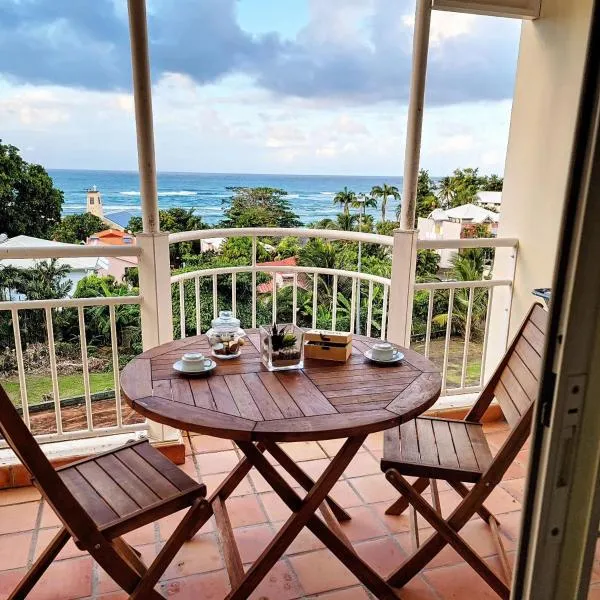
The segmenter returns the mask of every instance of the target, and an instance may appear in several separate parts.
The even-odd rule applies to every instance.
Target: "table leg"
[[[394,589],[372,569],[339,537],[315,514],[319,507],[362,445],[366,436],[350,437],[303,499],[291,487],[251,442],[238,442],[238,445],[256,468],[293,512],[279,532],[248,571],[242,581],[228,596],[228,600],[245,600],[264,578],[304,527],[307,526],[358,578],[367,587],[380,599],[397,599]]]
[[[310,491],[315,484],[314,480],[303,471],[289,456],[283,449],[274,442],[264,442],[266,449],[279,463],[286,471],[290,475],[303,487],[306,492]],[[351,517],[341,506],[328,496],[326,500],[328,504],[338,521],[348,521]]]

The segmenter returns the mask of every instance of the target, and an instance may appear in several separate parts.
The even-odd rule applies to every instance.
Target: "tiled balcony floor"
[[[383,511],[397,495],[378,468],[382,449],[382,434],[373,434],[333,490],[333,497],[351,513],[352,520],[342,526],[360,555],[383,575],[398,565],[410,548],[407,516],[387,517]],[[295,598],[333,600],[363,600],[373,597],[359,585],[353,575],[330,554],[311,533],[304,530],[252,597],[285,600]],[[14,585],[56,532],[58,520],[33,487],[0,492],[0,598],[6,598]],[[181,550],[161,581],[163,595],[175,599],[221,599],[227,594],[229,587],[220,546],[211,521]],[[243,561],[249,563],[256,558],[288,516],[288,510],[257,473],[253,470],[227,504]],[[31,600],[55,600],[88,599],[119,600],[126,597],[93,561],[70,542],[30,596]],[[452,549],[446,548],[418,578],[397,593],[401,599],[412,600],[478,598],[497,597]],[[193,436],[186,441],[187,453],[184,471],[206,484],[210,493],[238,461],[238,454],[231,442],[203,436]],[[486,505],[500,520],[506,547],[512,556],[516,548],[527,455],[524,449],[499,487],[493,492]],[[318,476],[342,442],[336,441],[287,444],[288,453],[312,476]],[[128,541],[141,551],[146,560],[151,560],[174,529],[180,515],[157,522],[127,536]],[[474,518],[463,530],[466,539],[495,568],[499,567],[489,530],[480,519]],[[508,433],[505,423],[493,423],[485,426],[490,444],[496,451]],[[450,489],[441,487],[440,496],[445,515],[457,504],[459,498]],[[421,522],[423,539],[430,532]]]

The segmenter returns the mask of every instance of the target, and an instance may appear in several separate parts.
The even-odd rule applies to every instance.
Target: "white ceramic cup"
[[[212,365],[212,361],[210,358],[206,358],[202,353],[196,352],[184,353],[181,360],[183,366],[186,370],[193,371],[202,371],[208,368]]]
[[[372,348],[372,355],[374,359],[379,360],[391,360],[395,358],[399,352],[391,343],[385,342],[375,344]]]

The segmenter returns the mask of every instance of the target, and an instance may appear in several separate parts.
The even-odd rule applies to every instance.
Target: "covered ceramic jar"
[[[241,349],[245,332],[240,326],[240,320],[234,317],[232,311],[220,311],[219,316],[211,321],[212,327],[206,333],[211,346],[212,354],[217,357],[223,359],[229,359],[238,357],[241,353]]]

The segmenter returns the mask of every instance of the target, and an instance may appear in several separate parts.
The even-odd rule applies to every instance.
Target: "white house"
[[[42,262],[47,262],[51,259],[2,259],[2,249],[25,247],[43,247],[50,248],[55,247],[76,246],[76,245],[37,238],[24,235],[20,235],[8,239],[0,244],[0,268],[5,267],[11,267],[21,269],[33,268],[38,264]],[[73,284],[71,290],[70,295],[74,292],[78,282],[86,276],[90,274],[95,273],[103,267],[103,259],[96,257],[77,257],[73,258],[61,258],[57,259],[57,265],[69,265],[70,271],[67,277]]]
[[[477,193],[477,204],[484,208],[492,210],[499,211],[501,206],[502,200],[502,192],[492,191],[482,191]]]

